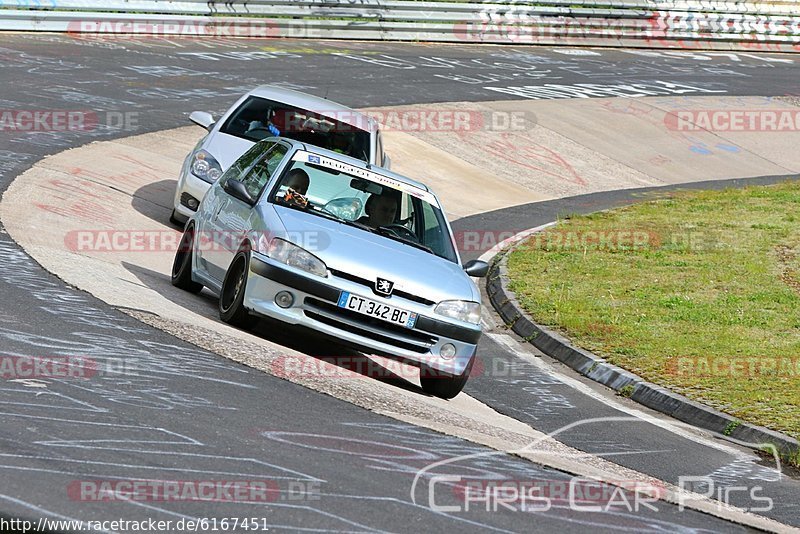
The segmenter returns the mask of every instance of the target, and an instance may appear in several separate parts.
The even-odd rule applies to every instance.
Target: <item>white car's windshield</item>
[[[344,154],[368,162],[370,153],[370,134],[366,131],[326,115],[325,110],[311,111],[287,104],[256,97],[250,97],[236,110],[220,129],[221,133],[227,134],[257,142],[268,137],[286,137]]]
[[[430,192],[415,186],[329,158],[299,150],[268,197],[271,202],[305,210],[315,215],[334,219],[426,251],[454,262],[457,258],[444,217],[436,199]]]

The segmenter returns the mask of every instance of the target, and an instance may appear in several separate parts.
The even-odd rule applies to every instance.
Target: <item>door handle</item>
[[[218,218],[221,212],[226,206],[228,202],[227,200],[222,200],[221,202],[220,200],[218,207],[215,211],[213,218],[213,221],[217,221]]]

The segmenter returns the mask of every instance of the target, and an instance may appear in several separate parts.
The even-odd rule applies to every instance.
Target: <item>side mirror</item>
[[[391,170],[391,160],[389,156],[384,153],[384,161],[383,168],[390,170]]]
[[[252,206],[255,202],[242,181],[230,179],[224,183],[223,189],[229,194],[235,198],[244,202]]]
[[[463,265],[464,272],[470,276],[479,278],[484,277],[488,274],[489,268],[489,263],[479,260],[472,260]]]
[[[214,126],[215,122],[214,118],[210,113],[202,111],[194,111],[189,115],[189,120],[207,130],[209,130]]]

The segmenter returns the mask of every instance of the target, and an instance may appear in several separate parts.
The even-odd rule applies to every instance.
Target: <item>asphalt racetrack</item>
[[[128,372],[95,380],[0,381],[0,481],[0,513],[6,517],[94,520],[158,520],[175,522],[208,518],[257,518],[256,525],[273,530],[388,532],[451,531],[686,532],[746,530],[721,518],[658,501],[654,506],[606,506],[579,510],[558,492],[569,485],[570,474],[369,410],[230,361],[142,323],[45,272],[0,227],[0,354],[11,357],[69,355],[137,362]],[[89,143],[185,126],[188,112],[205,109],[219,115],[243,93],[264,82],[302,90],[354,107],[575,97],[575,88],[591,84],[594,97],[691,95],[784,96],[798,91],[796,59],[788,55],[597,50],[293,41],[93,40],[54,35],[6,35],[0,37],[0,110],[90,110],[98,118],[96,126],[75,131],[18,131],[0,128],[0,191],[43,157]],[[548,434],[569,423],[598,418],[556,437],[568,446],[676,486],[686,476],[703,477],[722,486],[760,487],[756,494],[774,503],[759,515],[800,528],[800,481],[777,473],[773,465],[744,448],[707,436],[677,431],[661,418],[578,377],[497,329],[482,339],[479,354],[486,368],[516,368],[514,379],[480,376],[470,380],[464,392],[492,409]],[[493,228],[521,230],[554,220],[560,213],[597,211],[658,194],[656,189],[604,192],[497,210],[452,221],[455,232]],[[103,498],[96,490],[100,481],[135,481],[244,481],[258,490],[245,499],[188,500]],[[548,507],[537,501],[504,506],[464,499],[464,484],[468,481],[535,481],[549,491]],[[730,504],[748,509],[758,507],[749,491],[730,494]],[[325,354],[329,347],[312,342],[291,345],[311,355]],[[422,394],[418,387],[401,381],[385,385]],[[611,485],[596,483],[593,488],[608,496],[618,491]],[[770,184],[783,176],[764,176],[751,181]],[[519,381],[537,385],[535,396],[519,386]],[[631,491],[623,492],[630,504],[637,500]],[[725,187],[728,182],[713,182],[704,187]],[[465,250],[464,260],[479,255]]]

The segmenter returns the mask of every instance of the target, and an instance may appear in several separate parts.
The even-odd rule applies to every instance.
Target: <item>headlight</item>
[[[269,243],[268,256],[277,261],[288,265],[322,277],[327,277],[327,267],[321,260],[306,250],[298,246],[283,239],[275,238]]]
[[[463,301],[454,300],[450,301],[444,301],[438,304],[434,311],[437,314],[467,322],[479,324],[481,316],[481,307],[480,303],[469,301]]]
[[[194,159],[191,166],[191,170],[192,174],[209,183],[213,183],[217,181],[222,174],[222,170],[220,164],[215,160],[211,154],[204,150],[199,150],[194,155]]]

